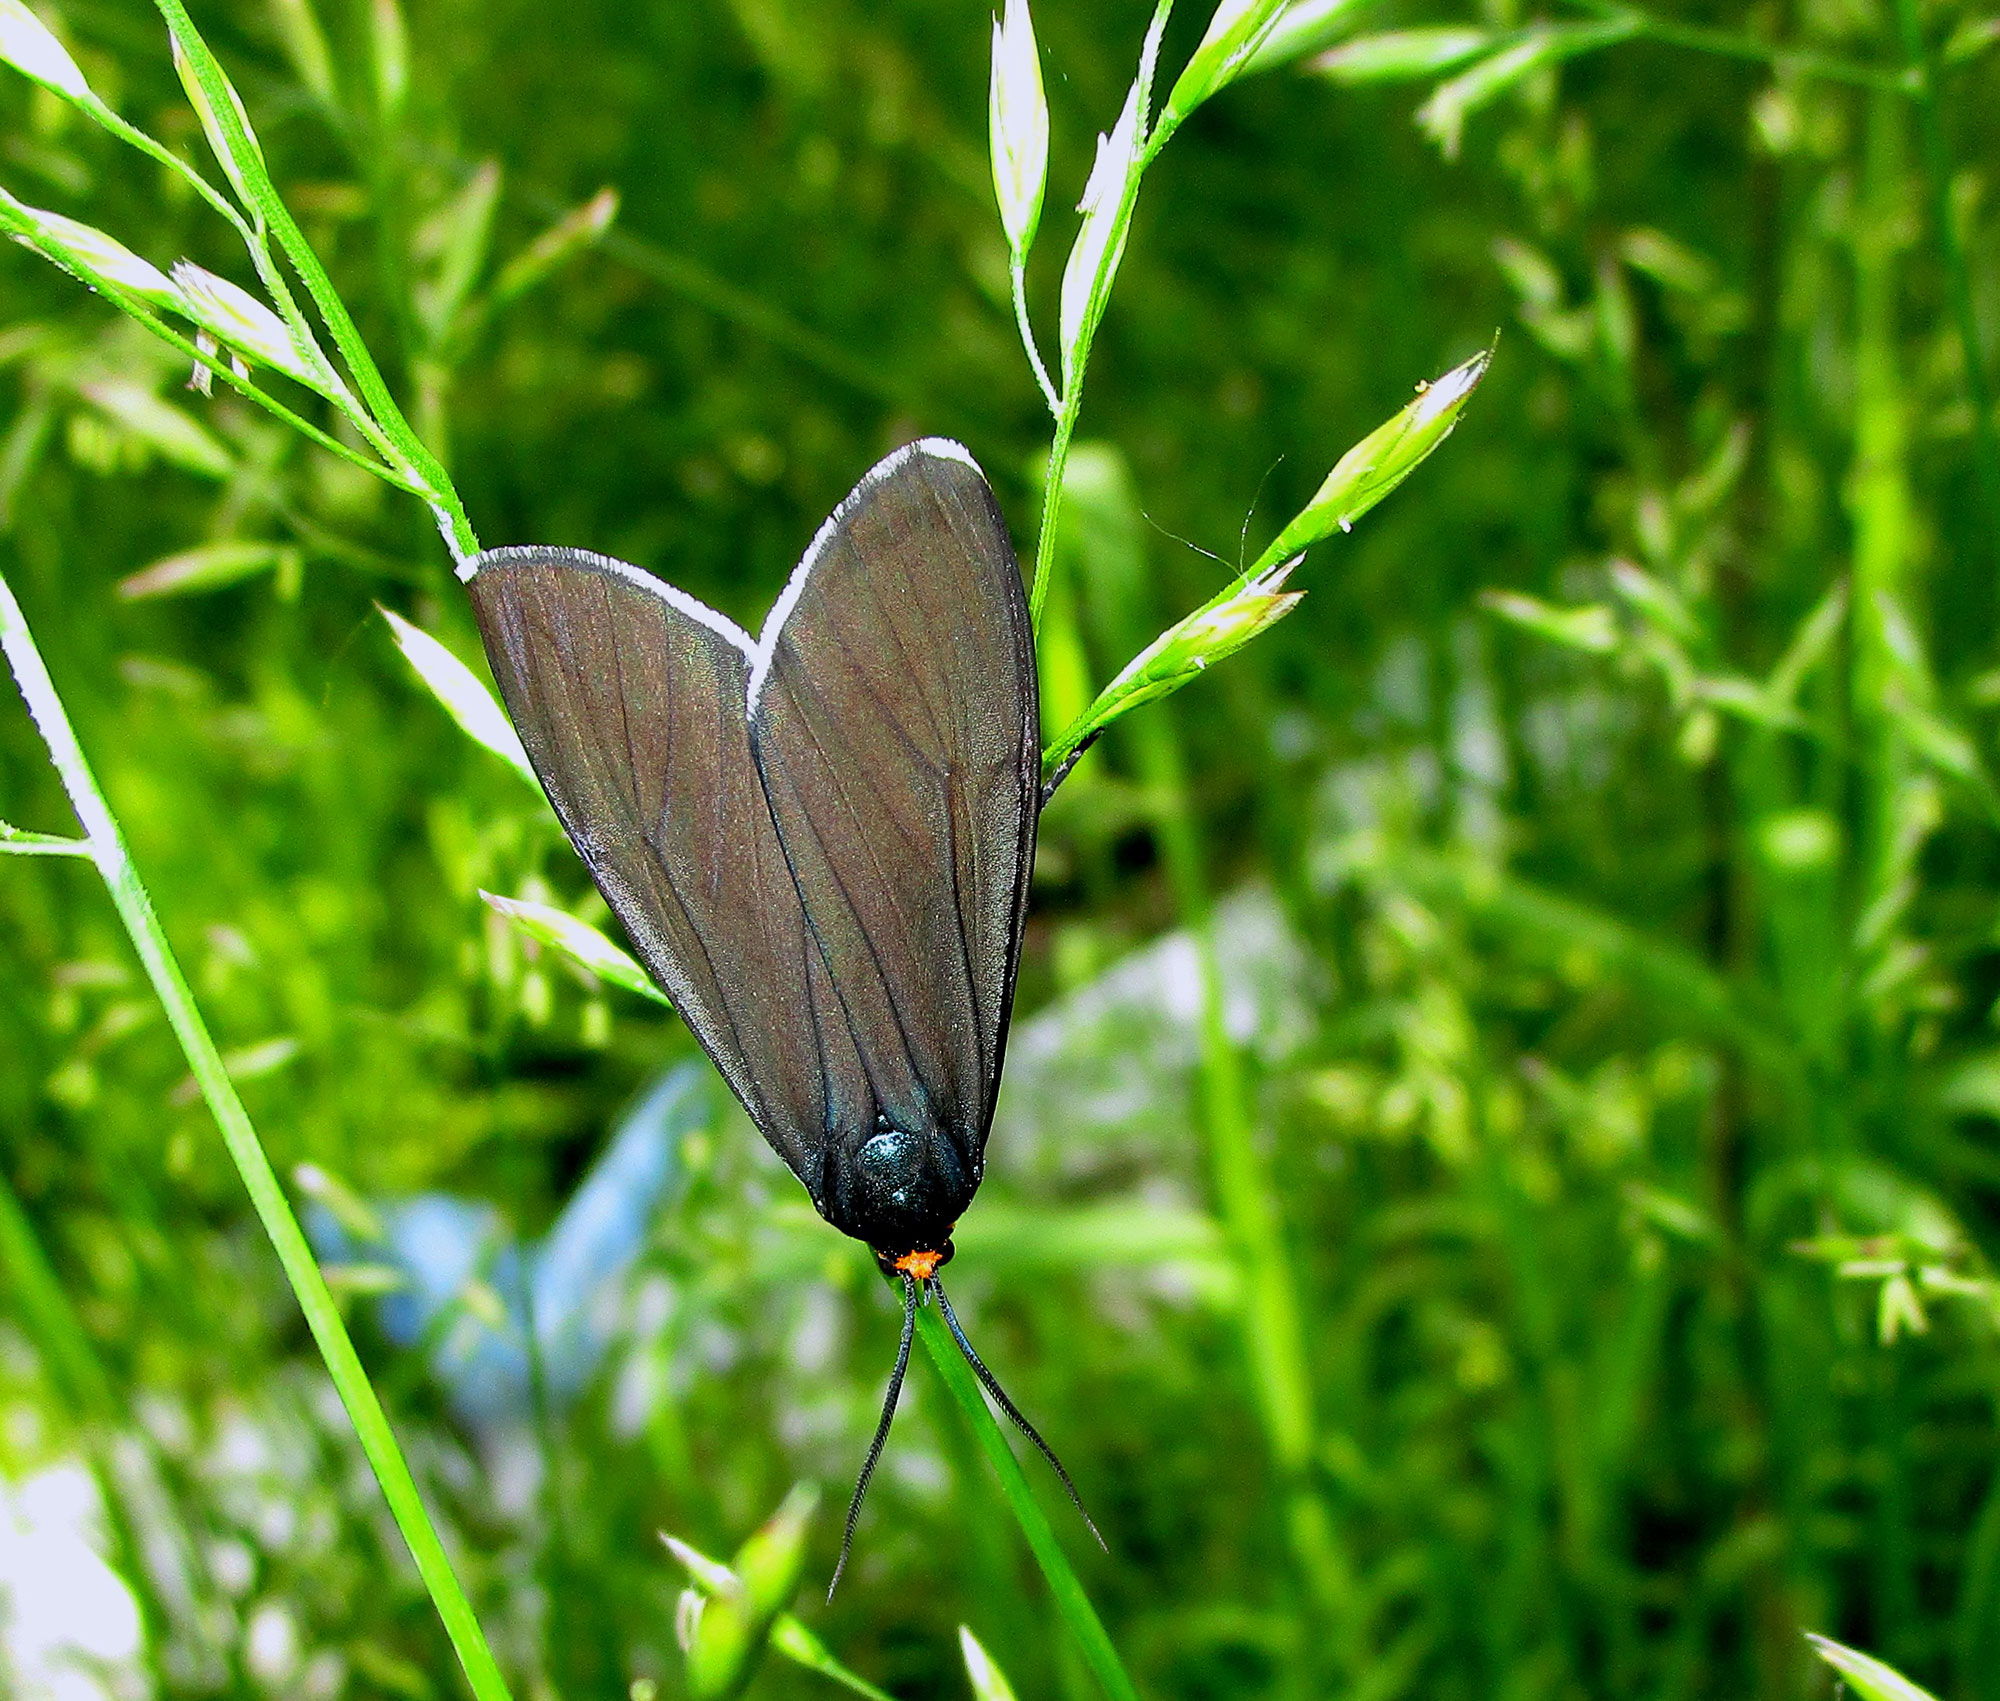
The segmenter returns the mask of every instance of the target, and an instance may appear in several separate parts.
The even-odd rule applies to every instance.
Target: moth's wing
[[[639,955],[775,1149],[821,1203],[828,1131],[846,1123],[873,1124],[873,1106],[824,964],[813,942],[748,749],[745,714],[750,642],[721,616],[633,567],[575,550],[494,550],[478,558],[467,585],[505,704],[562,823]]]
[[[1018,564],[987,480],[958,446],[930,440],[899,452],[873,470],[826,524],[771,616],[751,694],[751,743],[811,927],[823,952],[867,1075],[883,1109],[901,1127],[950,1129],[976,1182],[992,1110],[1016,975],[1039,802],[1039,750],[1035,654]]]

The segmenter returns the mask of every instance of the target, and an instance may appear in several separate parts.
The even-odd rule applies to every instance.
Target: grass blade
[[[948,1389],[965,1413],[980,1447],[997,1475],[1003,1493],[1050,1588],[1059,1613],[1105,1693],[1115,1701],[1137,1701],[1137,1693],[1110,1638],[1069,1563],[968,1366],[960,1356],[936,1306],[923,1306],[918,1313],[918,1333]]]
[[[0,578],[0,646],[81,823],[119,915],[172,1026],[308,1324],[370,1464],[478,1701],[511,1701],[510,1694],[306,1240],[197,1006],[126,846],[123,833],[95,779],[19,606],[4,578]]]

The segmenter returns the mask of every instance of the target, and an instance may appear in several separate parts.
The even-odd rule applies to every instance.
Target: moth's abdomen
[[[943,1246],[977,1189],[978,1179],[943,1128],[908,1129],[880,1117],[872,1132],[853,1147],[840,1149],[831,1164],[825,1211],[833,1225],[889,1257]]]

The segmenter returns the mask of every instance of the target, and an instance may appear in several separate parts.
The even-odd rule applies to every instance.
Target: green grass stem
[[[1777,70],[1906,95],[1917,94],[1917,86],[1908,70],[1885,70],[1809,49],[1789,47],[1723,29],[1675,23],[1614,0],[1571,0],[1579,9],[1606,20],[1630,26],[1633,37],[1704,54],[1770,66]]]
[[[971,1371],[960,1354],[936,1306],[927,1304],[918,1311],[918,1333],[938,1372],[965,1415],[1000,1484],[1001,1490],[1050,1588],[1057,1610],[1087,1663],[1111,1701],[1137,1701],[1137,1692],[1097,1613],[1076,1576]]]
[[[1072,351],[1065,351],[1061,364],[1066,374],[1044,481],[1044,498],[1029,602],[1031,627],[1039,628],[1054,557],[1069,452],[1079,420],[1089,353],[1115,279],[1143,175],[1172,129],[1164,123],[1134,155],[1120,189],[1120,201]],[[1145,39],[1137,82],[1139,121],[1143,133],[1150,117],[1151,91],[1160,42],[1171,13],[1173,0],[1158,0]],[[1038,369],[1039,361],[1030,338],[1027,346]],[[1028,333],[1023,313],[1023,337]]]
[[[1971,272],[1952,207],[1953,168],[1939,93],[1936,60],[1926,40],[1918,0],[1894,0],[1899,33],[1908,66],[1918,80],[1915,105],[1920,148],[1934,241],[1960,343],[1966,400],[1972,414],[1972,445],[1976,477],[1985,513],[1988,551],[1996,568],[2000,568],[2000,449],[1977,317]]]
[[[414,496],[426,497],[425,486],[404,468],[374,460],[330,435],[277,398],[238,374],[223,355],[205,350],[154,311],[148,303],[87,268],[64,247],[44,233],[9,219],[7,223],[24,239],[110,301],[166,345],[317,446]]]
[[[1353,1567],[1313,1480],[1317,1435],[1310,1360],[1297,1298],[1299,1284],[1285,1240],[1283,1215],[1268,1161],[1258,1145],[1255,1110],[1241,1052],[1226,1028],[1224,991],[1215,943],[1213,905],[1203,846],[1188,796],[1184,764],[1170,718],[1157,712],[1131,723],[1140,780],[1153,802],[1153,818],[1179,921],[1194,938],[1201,981],[1199,1101],[1218,1213],[1243,1285],[1239,1322],[1258,1411],[1279,1483],[1285,1526],[1295,1565],[1322,1622],[1336,1670],[1350,1669],[1360,1650],[1353,1615]]]
[[[128,850],[121,828],[95,778],[16,598],[0,576],[0,646],[91,847],[91,854],[266,1231],[380,1486],[478,1701],[510,1701],[509,1692],[297,1220],[209,1033]]]
[[[260,221],[269,229],[308,290],[366,402],[373,419],[401,464],[418,479],[454,557],[461,560],[478,552],[479,544],[456,492],[440,463],[410,427],[339,295],[269,175],[238,116],[228,80],[180,0],[157,0],[157,5],[186,56],[230,148]]]
[[[116,1409],[111,1384],[12,1187],[0,1173],[0,1273],[4,1273],[11,1304],[40,1353],[45,1370],[73,1412],[83,1420],[107,1420]]]

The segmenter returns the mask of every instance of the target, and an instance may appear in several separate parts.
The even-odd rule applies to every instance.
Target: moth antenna
[[[848,1511],[840,1553],[827,1593],[827,1600],[830,1604],[849,1556],[860,1509],[871,1478],[887,1441],[910,1356],[914,1332],[917,1297],[916,1283],[908,1273],[899,1272],[904,1287],[905,1305],[897,1362],[889,1383],[879,1423],[855,1487]]]
[[[929,1285],[935,1292],[943,1316],[962,1354],[983,1386],[1010,1419],[1041,1453],[1054,1470],[1094,1539],[1108,1554],[1108,1546],[1083,1504],[1073,1481],[1055,1453],[1013,1403],[981,1360],[962,1330],[939,1279],[933,1276]]]
[[[1247,550],[1247,534],[1256,506],[1269,479],[1285,458],[1281,453],[1271,464],[1261,478],[1243,522],[1239,536],[1239,550],[1237,564],[1237,572],[1240,580],[1248,577],[1243,561]]]

